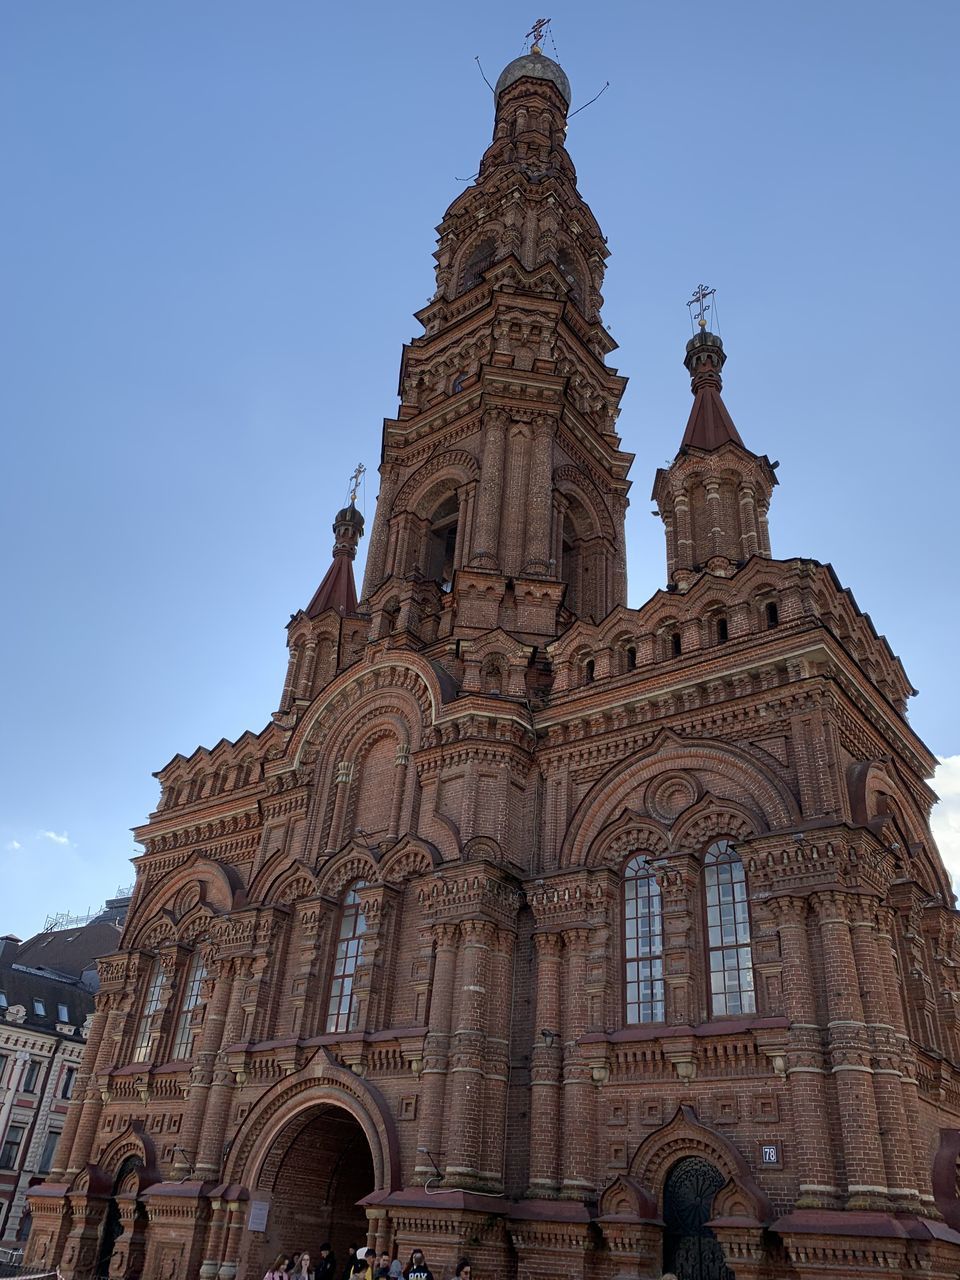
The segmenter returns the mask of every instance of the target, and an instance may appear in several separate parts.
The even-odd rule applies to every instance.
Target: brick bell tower
[[[466,1253],[477,1275],[515,1280],[655,1280],[666,1270],[689,1280],[955,1279],[960,1272],[960,917],[929,828],[933,758],[905,719],[912,687],[899,660],[828,564],[771,555],[766,519],[777,466],[745,445],[721,397],[722,343],[703,323],[684,351],[694,402],[675,460],[655,475],[654,496],[667,533],[667,583],[636,608],[627,606],[623,527],[631,459],[614,431],[624,380],[605,363],[614,346],[599,318],[606,243],[578,188],[563,141],[571,90],[563,70],[534,46],[498,78],[494,134],[475,183],[455,200],[439,227],[436,295],[419,314],[425,333],[403,349],[398,416],[384,422],[380,492],[359,599],[352,568],[364,523],[351,500],[335,515],[332,563],[315,594],[287,625],[288,665],[279,707],[264,729],[175,756],[159,773],[161,801],[136,834],[144,849],[120,949],[99,962],[97,1011],[48,1182],[31,1189],[30,1265],[72,1280],[258,1280],[281,1250],[367,1244],[405,1259],[416,1245],[439,1277]]]
[[[590,209],[577,191],[575,169],[564,145],[571,88],[564,71],[535,48],[507,66],[497,81],[494,139],[484,154],[476,182],[452,203],[439,227],[435,298],[417,315],[426,332],[403,349],[398,417],[385,422],[380,492],[363,586],[363,605],[372,613],[374,637],[398,631],[421,643],[502,628],[533,644],[552,638],[575,616],[602,618],[626,598],[624,523],[631,455],[622,452],[615,426],[625,380],[604,363],[615,345],[600,320],[606,242]]]

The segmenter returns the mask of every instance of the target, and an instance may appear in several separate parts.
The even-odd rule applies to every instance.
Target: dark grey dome
[[[563,69],[554,61],[539,53],[528,52],[509,63],[498,78],[495,91],[497,96],[505,89],[520,79],[526,77],[550,80],[555,84],[569,106],[571,99],[571,91],[569,81]]]
[[[362,528],[364,524],[364,518],[352,502],[348,507],[341,509],[337,514],[334,521],[334,525],[347,524],[355,525]]]

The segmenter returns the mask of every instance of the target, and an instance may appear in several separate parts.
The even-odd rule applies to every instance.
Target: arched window
[[[160,961],[155,959],[146,993],[134,1043],[133,1062],[145,1062],[149,1057],[151,1046],[151,1033],[153,1016],[159,1009],[164,983],[164,974]]]
[[[595,678],[595,662],[592,658],[585,661],[583,669],[583,675],[584,683],[592,683]]]
[[[716,632],[716,640],[718,644],[723,644],[727,642],[729,637],[729,631],[727,618],[723,615],[718,615],[715,622]]]
[[[771,600],[766,603],[765,608],[765,616],[767,629],[773,629],[779,625],[779,616],[778,605],[776,601]]]
[[[188,1059],[192,1057],[196,1033],[193,1023],[193,1013],[200,1002],[202,984],[207,975],[203,958],[200,952],[195,952],[192,958],[186,975],[175,1034],[172,1055],[172,1059]]]
[[[708,949],[712,1015],[717,1016],[755,1012],[756,1007],[746,880],[743,863],[730,840],[722,839],[710,845],[704,858],[704,883],[707,919]]]
[[[454,375],[451,384],[451,394],[459,394],[463,389],[467,374],[461,370]]]
[[[624,938],[626,1022],[632,1024],[664,1021],[663,934],[661,891],[655,876],[645,856],[637,855],[628,862],[624,874]]]
[[[458,293],[466,292],[480,283],[486,270],[492,265],[496,255],[496,242],[492,237],[488,237],[477,244],[466,259],[462,269]]]
[[[633,645],[628,645],[625,651],[625,667],[628,672],[635,670],[637,666],[637,648]]]
[[[359,890],[365,887],[365,882],[359,881],[349,887],[344,897],[327,1013],[326,1030],[329,1033],[351,1030],[353,982],[361,950],[365,923],[360,905]]]
[[[450,591],[454,574],[459,510],[456,494],[451,494],[433,513],[427,538],[427,549],[425,571],[427,577],[438,582],[444,591]]]
[[[682,640],[680,630],[673,630],[669,635],[670,656],[677,657],[682,655]]]

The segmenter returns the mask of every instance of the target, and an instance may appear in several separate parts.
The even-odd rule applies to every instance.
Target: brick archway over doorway
[[[263,1162],[255,1185],[250,1187],[251,1199],[270,1203],[267,1230],[251,1234],[243,1275],[259,1280],[278,1254],[307,1251],[316,1262],[322,1242],[330,1241],[341,1266],[349,1246],[366,1246],[368,1235],[366,1211],[358,1202],[375,1190],[374,1161],[366,1135],[356,1118],[342,1107],[324,1103],[309,1107],[289,1121],[277,1136]]]

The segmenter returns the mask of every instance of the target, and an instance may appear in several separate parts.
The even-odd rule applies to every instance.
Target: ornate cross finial
[[[538,54],[542,53],[540,43],[544,36],[551,20],[548,18],[539,18],[534,23],[525,38],[532,41],[529,52]]]
[[[358,493],[362,477],[365,473],[366,469],[363,463],[358,463],[356,468],[349,481],[349,500],[351,504],[355,503]]]
[[[707,328],[706,313],[711,309],[706,300],[713,297],[716,290],[703,284],[699,284],[687,304],[691,315],[691,322],[696,317],[697,325],[702,331]],[[695,306],[697,310],[693,311]]]

